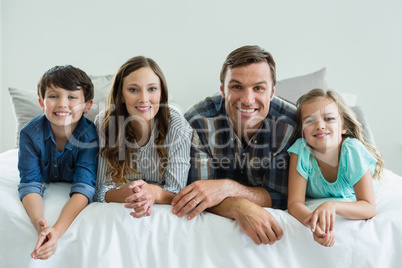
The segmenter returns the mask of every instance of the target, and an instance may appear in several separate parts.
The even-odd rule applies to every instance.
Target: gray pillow
[[[327,71],[325,67],[310,74],[299,76],[278,81],[275,87],[276,91],[275,92],[276,95],[294,104],[295,104],[299,97],[306,93],[315,88],[328,89],[328,84],[326,78]]]
[[[39,115],[44,114],[38,102],[38,96],[36,90],[30,90],[13,88],[9,88],[9,92],[12,102],[14,112],[16,119],[16,145],[18,148],[19,136],[20,131],[25,124],[35,117]],[[96,116],[100,111],[104,109],[114,76],[112,75],[106,75],[104,76],[90,76],[91,79],[94,85],[94,90],[95,92],[93,101],[93,105],[89,112],[84,116],[94,122]]]

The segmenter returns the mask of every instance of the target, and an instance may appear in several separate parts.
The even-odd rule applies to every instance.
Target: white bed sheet
[[[155,205],[152,216],[140,219],[133,219],[123,204],[91,203],[82,211],[59,241],[56,253],[47,261],[33,260],[29,257],[37,240],[37,235],[18,197],[17,187],[19,180],[17,165],[17,150],[10,150],[0,155],[0,267],[157,267],[327,267],[402,267],[402,178],[387,170],[383,183],[375,183],[375,191],[377,207],[377,214],[372,220],[348,220],[337,216],[335,227],[336,244],[330,248],[324,247],[313,241],[310,231],[285,211],[267,208],[280,224],[284,231],[283,239],[273,245],[256,245],[240,229],[236,222],[210,213],[203,213],[191,221],[176,216],[171,213],[171,205]],[[63,205],[68,199],[70,185],[63,183],[48,184],[44,197],[45,213],[49,226],[55,222]],[[324,200],[310,200],[307,204],[312,208],[318,206]]]

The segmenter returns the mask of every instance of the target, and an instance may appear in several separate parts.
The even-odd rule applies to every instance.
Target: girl
[[[158,65],[151,59],[143,57],[135,57],[130,59],[120,67],[115,77],[106,107],[106,111],[96,120],[100,137],[100,147],[98,170],[98,178],[94,201],[129,203],[124,206],[134,210],[131,215],[137,218],[151,215],[153,203],[170,204],[174,196],[186,185],[189,168],[192,129],[182,115],[168,106],[168,94],[166,81],[162,72]]]
[[[366,143],[363,137],[361,124],[357,120],[353,112],[345,103],[339,95],[332,91],[324,91],[320,89],[315,89],[300,97],[297,103],[297,110],[300,132],[303,138],[298,139],[289,149],[290,156],[288,212],[303,223],[310,226],[315,241],[325,246],[332,246],[335,241],[333,230],[336,214],[352,219],[368,219],[373,217],[376,211],[375,204],[372,177],[379,178],[383,168],[383,163],[379,151],[373,146]],[[324,202],[312,212],[305,204],[305,196],[312,198],[339,197],[347,198],[355,196],[356,202],[330,201]]]

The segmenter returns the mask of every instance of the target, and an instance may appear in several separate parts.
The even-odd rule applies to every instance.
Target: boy
[[[44,114],[33,119],[25,125],[20,134],[18,167],[21,179],[18,189],[21,200],[39,236],[38,240],[31,257],[35,259],[47,259],[56,251],[58,239],[62,236],[75,218],[92,199],[95,190],[98,146],[98,136],[94,124],[82,115],[89,111],[93,103],[94,89],[92,82],[85,72],[70,65],[65,66],[57,66],[47,71],[38,82],[38,90],[39,102]],[[43,192],[46,188],[41,182],[67,182],[72,183],[70,194],[70,199],[64,206],[56,223],[52,226],[48,226],[44,216]]]

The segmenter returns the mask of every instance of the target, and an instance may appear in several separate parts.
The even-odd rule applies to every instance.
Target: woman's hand
[[[303,224],[311,226],[311,230],[313,233],[316,232],[316,228],[319,227],[322,232],[326,234],[327,234],[332,231],[334,226],[336,213],[336,203],[334,202],[329,201],[322,204],[315,209],[303,222]],[[318,233],[319,235],[323,235],[322,234],[319,230]]]
[[[157,196],[157,191],[159,187],[157,186],[151,185],[142,180],[132,181],[128,186],[128,188],[131,194],[125,200],[128,204],[125,205],[126,208],[130,208],[135,211],[129,214],[135,218],[139,218],[149,216],[152,214],[152,208],[154,203]]]

